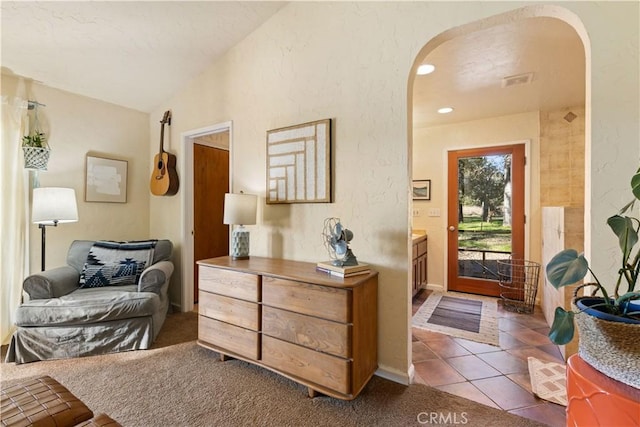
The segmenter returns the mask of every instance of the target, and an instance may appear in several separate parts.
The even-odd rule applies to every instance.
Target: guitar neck
[[[160,121],[161,125],[161,132],[159,146],[159,154],[161,155],[164,151],[163,145],[164,137],[164,126],[166,122],[170,127],[171,123],[171,112],[172,111],[168,110],[164,113],[163,119]]]

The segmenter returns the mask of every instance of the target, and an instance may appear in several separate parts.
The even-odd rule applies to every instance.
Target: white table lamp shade
[[[76,199],[74,189],[68,188],[46,187],[42,187],[33,189],[32,222],[37,224],[52,225],[56,223],[65,223],[78,221],[78,216]]]
[[[244,194],[228,193],[225,195],[223,223],[229,225],[251,225],[256,224],[257,200],[257,195]]]

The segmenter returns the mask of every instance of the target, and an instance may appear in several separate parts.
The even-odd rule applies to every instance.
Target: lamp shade
[[[52,225],[59,223],[78,222],[77,204],[74,189],[68,188],[46,187],[41,187],[33,189],[32,222],[37,224]]]
[[[249,225],[256,224],[257,202],[257,196],[255,195],[231,193],[226,193],[225,195],[223,223],[229,225]]]

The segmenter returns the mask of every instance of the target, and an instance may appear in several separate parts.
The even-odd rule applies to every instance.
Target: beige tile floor
[[[499,303],[499,335],[500,347],[493,346],[416,328],[412,329],[412,354],[415,371],[415,382],[422,383],[477,402],[553,426],[566,426],[565,407],[539,399],[532,394],[528,372],[527,357],[532,356],[541,360],[565,363],[557,347],[550,342],[547,336],[548,327],[541,313],[540,308],[536,307],[533,314],[522,314],[505,311]],[[423,289],[413,300],[413,314],[418,310],[430,292]]]

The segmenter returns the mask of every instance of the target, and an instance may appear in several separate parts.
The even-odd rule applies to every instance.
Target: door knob
[[[449,231],[453,231],[451,232],[455,231],[456,228],[453,226],[449,226]]]

